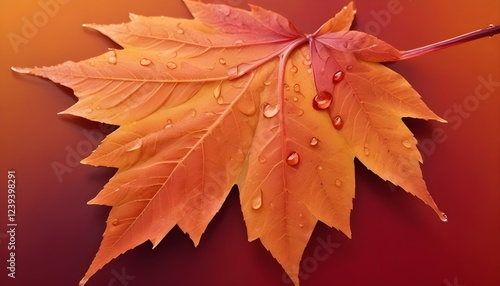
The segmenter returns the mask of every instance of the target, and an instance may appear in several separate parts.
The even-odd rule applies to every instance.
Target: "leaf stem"
[[[491,25],[485,29],[481,29],[474,31],[452,38],[432,44],[417,48],[412,50],[402,51],[402,54],[399,60],[403,60],[408,59],[419,56],[446,48],[451,47],[456,45],[485,37],[491,37],[496,34],[500,33],[500,26]]]

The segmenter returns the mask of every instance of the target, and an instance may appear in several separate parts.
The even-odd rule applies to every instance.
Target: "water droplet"
[[[298,68],[296,66],[292,66],[290,70],[291,73],[297,73],[298,72]]]
[[[290,89],[289,85],[285,83],[283,86],[285,91],[289,91]]]
[[[315,137],[313,137],[310,141],[310,145],[313,146],[317,146],[319,142],[319,141],[320,140]]]
[[[300,213],[297,215],[301,218],[304,216],[302,215],[304,214]]]
[[[299,162],[300,161],[299,154],[295,152],[292,152],[288,157],[286,160],[286,163],[290,166],[296,166]]]
[[[134,151],[139,149],[140,147],[141,149],[142,143],[142,138],[141,140],[140,138],[136,140],[133,146],[132,146],[125,150],[128,152]]]
[[[152,61],[146,58],[142,58],[140,61],[140,64],[143,66],[147,66],[151,64],[152,62]]]
[[[263,83],[265,84],[263,85],[267,86],[271,85],[271,82],[269,81],[267,81]]]
[[[167,129],[172,127],[172,120],[170,119],[168,119],[166,124],[164,128]]]
[[[216,99],[218,99],[220,97],[221,93],[221,84],[219,84],[214,90],[213,94]]]
[[[303,228],[304,225],[301,223],[299,225],[300,228]]]
[[[219,96],[217,99],[217,103],[220,105],[224,104],[224,100],[222,96]]]
[[[333,120],[333,124],[335,128],[335,129],[340,130],[342,129],[343,125],[343,118],[342,120],[341,116],[336,116]]]
[[[197,117],[196,116],[197,113],[195,109],[192,109],[190,113],[191,118]]]
[[[117,59],[116,56],[109,56],[107,60],[109,64],[113,64],[113,65],[117,63]]]
[[[220,58],[219,61],[220,64],[222,65],[226,65],[226,60],[224,58]]]
[[[262,112],[264,116],[264,117],[268,118],[272,118],[273,117],[278,113],[279,109],[279,105],[273,106],[272,105],[268,103],[264,103],[262,106]]]
[[[345,75],[346,74],[342,71],[337,71],[333,76],[332,82],[335,84],[338,83],[344,79]]]
[[[298,101],[298,98],[297,97],[293,97],[293,101],[296,102]]]
[[[402,139],[402,144],[405,148],[410,149],[412,146],[411,142],[409,141],[411,140],[405,139],[403,141]]]
[[[168,62],[167,65],[168,68],[171,69],[175,69],[177,68],[177,64],[173,62]]]
[[[350,70],[354,67],[352,65],[348,65],[346,68],[348,70]]]
[[[262,155],[261,154],[258,158],[259,162],[261,163],[265,163],[266,161],[266,157]]]
[[[237,46],[243,45],[244,43],[244,41],[240,39],[238,40],[236,40],[233,44]]]
[[[368,156],[370,155],[370,151],[368,147],[368,145],[369,144],[365,143],[364,148],[364,153],[367,157]]]
[[[442,211],[440,218],[443,222],[448,222],[448,216],[443,212]]]
[[[295,84],[294,87],[294,91],[296,92],[300,92],[300,85],[299,84]]]
[[[319,171],[322,171],[323,170],[323,166],[319,165],[315,168]]]
[[[176,33],[180,35],[184,34],[184,30],[182,28],[178,28],[176,32],[178,32]]]
[[[93,109],[89,107],[90,108],[87,108],[83,111],[87,114],[89,114],[93,112]]]
[[[119,219],[115,219],[112,221],[112,225],[114,226],[117,226],[119,223]]]
[[[342,181],[338,179],[335,181],[335,185],[338,187],[341,187],[342,185]]]
[[[306,66],[310,66],[312,63],[310,60],[306,59],[301,63]]]
[[[259,194],[252,200],[251,205],[252,209],[257,210],[261,208],[262,206],[262,191],[259,191]]]
[[[331,105],[333,98],[332,94],[330,92],[326,91],[321,91],[314,97],[313,102],[313,108],[317,110],[322,110],[327,109]]]

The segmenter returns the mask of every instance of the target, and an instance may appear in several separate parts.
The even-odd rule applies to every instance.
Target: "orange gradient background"
[[[352,218],[353,239],[348,239],[337,231],[319,223],[304,254],[302,285],[467,286],[500,285],[500,34],[424,56],[388,65],[408,79],[435,113],[450,119],[448,124],[418,120],[405,120],[419,141],[423,143],[424,161],[422,168],[429,190],[440,207],[449,217],[449,223],[442,223],[430,208],[398,188],[393,188],[356,161],[356,196]],[[0,176],[0,285],[76,285],[87,269],[98,249],[109,208],[100,206],[89,206],[85,203],[95,196],[113,174],[113,169],[76,165],[59,180],[51,166],[55,162],[65,164],[69,151],[79,148],[89,154],[81,143],[90,141],[83,132],[101,132],[102,126],[84,119],[55,115],[77,101],[70,90],[43,79],[16,74],[10,70],[11,66],[27,67],[59,64],[67,60],[78,61],[104,53],[108,48],[117,46],[96,32],[81,28],[82,23],[110,24],[128,21],[128,13],[177,17],[190,17],[181,0],[161,1],[67,0],[43,23],[24,43],[14,48],[9,39],[12,32],[22,37],[23,19],[31,20],[43,10],[39,3],[54,2],[49,0],[2,1],[0,5]],[[237,192],[234,188],[225,204],[209,226],[198,248],[194,248],[188,237],[176,227],[154,251],[148,242],[112,261],[87,282],[89,286],[184,285],[288,285],[283,278],[283,270],[258,241],[248,243]],[[355,26],[358,30],[375,32],[378,37],[401,49],[410,49],[493,24],[500,24],[500,0],[465,1],[453,0],[358,0]],[[348,1],[333,0],[315,1],[307,0],[247,1],[275,11],[289,19],[305,32],[310,33],[335,14]],[[10,168],[16,170],[17,188],[16,279],[7,278],[7,172]],[[334,252],[322,261],[314,260],[315,250],[322,245],[319,241],[337,243]],[[490,77],[494,83],[488,99],[474,101],[477,86]],[[208,1],[246,7],[247,0]],[[379,18],[389,6],[398,9],[388,18]],[[471,109],[461,113],[454,108],[465,103]],[[437,141],[431,138],[437,131],[440,135]]]

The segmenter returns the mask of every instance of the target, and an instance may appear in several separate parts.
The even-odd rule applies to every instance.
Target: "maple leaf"
[[[130,15],[131,22],[117,25],[85,25],[101,32],[123,47],[78,63],[68,62],[56,66],[13,70],[45,77],[73,89],[79,101],[63,113],[120,126],[82,163],[119,168],[117,172],[90,203],[112,206],[99,251],[80,284],[84,284],[97,271],[115,257],[149,240],[155,247],[176,224],[197,244],[209,223],[220,208],[233,185],[238,184],[242,210],[247,227],[249,240],[259,239],[283,267],[294,283],[299,286],[299,263],[305,247],[318,220],[351,236],[350,217],[354,195],[354,157],[375,173],[421,199],[445,221],[447,217],[438,209],[428,192],[420,168],[421,156],[416,147],[417,141],[401,119],[407,117],[444,121],[430,110],[406,80],[380,63],[408,58],[432,50],[428,48],[403,52],[368,34],[349,30],[355,14],[352,2],[313,34],[304,35],[282,16],[252,5],[251,11],[184,0],[195,19],[182,19]]]

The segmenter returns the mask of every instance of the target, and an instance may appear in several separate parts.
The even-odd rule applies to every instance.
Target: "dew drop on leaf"
[[[338,187],[341,187],[342,185],[342,181],[338,179],[335,181],[335,185]]]
[[[226,60],[224,58],[220,58],[219,61],[219,62],[221,65],[225,65],[226,64]]]
[[[177,68],[177,64],[173,62],[168,62],[167,64],[167,68],[171,69],[175,69]]]
[[[440,218],[443,222],[448,222],[448,216],[443,212],[442,211]]]
[[[300,228],[303,228],[304,225],[301,223],[299,225]]]
[[[271,82],[269,81],[267,81],[263,83],[265,84],[263,85],[267,86],[271,85]]]
[[[240,39],[238,40],[236,40],[233,44],[236,46],[240,46],[244,44],[244,41]]]
[[[317,110],[322,110],[327,109],[331,105],[333,98],[331,93],[327,91],[321,91],[314,97],[313,102],[313,108]]]
[[[176,32],[178,32],[176,33],[180,35],[184,34],[184,30],[182,28],[178,28]]]
[[[265,163],[266,161],[266,157],[262,155],[258,156],[258,161],[261,163]]]
[[[294,87],[294,91],[296,92],[300,92],[300,85],[299,84],[295,84]]]
[[[221,96],[220,95],[217,99],[217,103],[220,105],[224,104],[224,98]]]
[[[133,146],[132,146],[125,150],[128,152],[134,151],[139,149],[140,147],[141,149],[142,143],[142,138],[141,140],[140,138],[136,140]]]
[[[262,112],[264,116],[264,117],[268,118],[272,118],[273,117],[277,114],[279,110],[279,106],[278,105],[274,106],[268,103],[264,103],[262,106]]]
[[[370,155],[370,151],[368,147],[368,145],[369,144],[365,143],[364,148],[364,153],[367,157],[368,156]]]
[[[259,194],[252,200],[251,205],[252,209],[257,210],[261,208],[262,206],[262,191],[259,191]]]
[[[335,129],[340,130],[342,129],[343,125],[343,118],[342,120],[341,116],[336,116],[333,120],[333,124],[335,128]]]
[[[346,74],[342,71],[337,71],[333,76],[332,82],[335,84],[340,82],[344,79],[345,75]]]
[[[289,91],[290,89],[289,85],[285,83],[283,86],[285,91]]]
[[[296,102],[298,101],[298,98],[297,97],[293,97],[293,101]]]
[[[87,114],[89,114],[93,112],[93,109],[89,107],[90,108],[87,108],[83,111]]]
[[[301,218],[304,216],[302,215],[304,214],[300,213],[297,215]]]
[[[149,66],[152,62],[152,61],[146,58],[142,58],[140,61],[140,64],[143,66]]]
[[[319,141],[320,140],[315,137],[313,137],[310,141],[310,145],[313,146],[317,146],[319,142]]]
[[[110,56],[107,60],[109,64],[113,64],[113,65],[117,63],[117,59],[116,56]]]
[[[402,139],[402,144],[405,148],[410,149],[412,146],[411,142],[409,141],[411,140],[405,139],[403,141]]]
[[[221,93],[221,84],[219,84],[214,90],[213,94],[216,99],[218,99],[220,97]]]
[[[197,117],[196,116],[197,113],[195,109],[192,109],[190,113],[191,118]]]
[[[319,171],[322,171],[323,170],[323,166],[319,165],[315,168]]]
[[[298,72],[298,68],[296,66],[292,66],[290,70],[291,73],[297,73]]]
[[[286,163],[290,166],[296,166],[299,162],[300,161],[299,154],[296,152],[292,152],[288,157],[286,160]]]
[[[112,222],[112,223],[113,226],[117,226],[119,224],[119,220],[118,219],[114,219]]]
[[[351,70],[353,66],[352,65],[348,65],[346,68],[347,70]]]
[[[170,119],[168,119],[166,125],[165,124],[164,128],[167,129],[172,127],[172,120]]]

